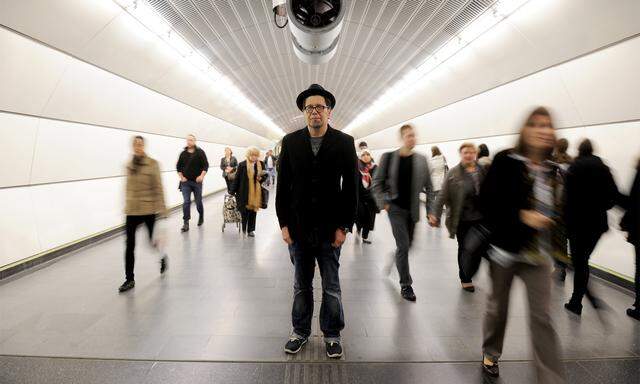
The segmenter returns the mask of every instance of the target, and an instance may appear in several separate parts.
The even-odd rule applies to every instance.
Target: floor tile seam
[[[477,364],[480,360],[407,360],[403,361],[377,360],[356,361],[342,360],[311,360],[307,361],[303,360],[215,360],[173,359],[153,359],[131,358],[114,358],[79,356],[57,356],[35,355],[7,354],[0,354],[0,358],[25,358],[59,360],[99,361],[165,363],[188,363],[211,364],[340,364],[353,365],[382,364],[389,365],[398,364],[402,365],[409,364],[425,364],[429,365],[438,364],[451,364],[456,365]],[[640,362],[640,357],[602,357],[580,358],[564,358],[560,360],[565,363],[599,362],[606,361],[636,361]],[[500,363],[533,363],[532,359],[503,359]]]

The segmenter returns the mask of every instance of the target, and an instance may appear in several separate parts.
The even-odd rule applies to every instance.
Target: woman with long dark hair
[[[555,134],[551,116],[547,109],[539,107],[530,114],[520,132],[516,148],[496,154],[480,192],[480,205],[486,225],[491,233],[489,254],[492,291],[487,300],[487,309],[484,321],[483,360],[482,366],[486,375],[499,376],[498,361],[502,352],[507,321],[509,300],[512,282],[517,275],[525,285],[528,299],[531,335],[538,383],[552,384],[565,382],[560,356],[560,345],[550,317],[551,267],[554,256],[566,253],[566,243],[564,249],[554,238],[556,219],[561,216],[560,169],[551,159],[555,142]]]
[[[360,158],[358,162],[358,166],[360,173],[360,180],[359,191],[358,208],[356,222],[357,233],[361,238],[363,243],[370,245],[369,234],[374,228],[376,215],[379,211],[371,191],[374,175],[377,168],[369,151],[365,149],[361,151]]]

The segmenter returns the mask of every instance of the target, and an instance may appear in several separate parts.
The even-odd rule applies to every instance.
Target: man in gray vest
[[[396,243],[395,262],[400,278],[401,296],[408,301],[416,301],[416,296],[413,290],[408,257],[413,238],[415,225],[420,219],[419,196],[421,192],[430,192],[432,188],[430,173],[426,157],[414,151],[416,140],[415,129],[410,125],[403,125],[400,130],[403,146],[396,151],[385,153],[381,158],[379,168],[375,175],[373,183],[373,191],[378,207],[387,211]],[[431,211],[428,199],[427,201],[427,212]],[[392,264],[385,271],[390,272]]]

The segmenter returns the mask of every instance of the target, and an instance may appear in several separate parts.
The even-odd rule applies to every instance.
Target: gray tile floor
[[[205,225],[180,234],[180,213],[175,213],[168,220],[170,268],[165,276],[159,276],[157,260],[145,244],[145,231],[139,230],[135,290],[122,295],[115,293],[123,278],[124,236],[117,237],[69,255],[50,266],[0,284],[0,355],[170,361],[271,362],[303,364],[325,360],[318,324],[314,321],[314,339],[299,356],[288,357],[281,351],[290,331],[290,318],[293,268],[280,237],[273,207],[259,213],[255,238],[242,239],[234,228],[229,227],[222,233],[221,194],[207,200]],[[382,276],[381,269],[394,248],[387,218],[380,214],[371,245],[362,244],[350,236],[341,254],[341,277],[346,324],[343,335],[346,363],[369,362],[467,362],[473,366],[480,356],[481,324],[488,282],[484,266],[476,278],[477,291],[473,294],[462,291],[457,280],[456,243],[442,230],[430,229],[424,222],[419,225],[411,258],[411,266],[418,303],[410,303],[400,299],[396,272],[389,277]],[[611,358],[623,358],[637,372],[640,358],[640,324],[626,317],[623,310],[633,301],[629,294],[594,279],[594,288],[612,308],[605,327],[592,309],[586,306],[581,320],[568,315],[562,307],[572,288],[570,278],[564,286],[556,286],[553,299],[554,321],[561,339],[565,358],[576,360]],[[517,362],[531,359],[523,286],[517,281],[514,288],[503,361]],[[320,290],[316,289],[316,302],[320,297]]]

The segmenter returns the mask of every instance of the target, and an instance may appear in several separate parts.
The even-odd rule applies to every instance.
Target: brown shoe
[[[471,283],[462,283],[462,289],[468,292],[475,292],[475,288],[473,284]]]

